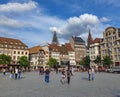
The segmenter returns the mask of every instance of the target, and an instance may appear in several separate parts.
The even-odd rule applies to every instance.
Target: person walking
[[[14,79],[14,71],[13,67],[10,71],[10,78],[13,79]]]
[[[88,79],[90,82],[91,78],[91,74],[92,72],[90,67],[88,70]]]
[[[45,82],[48,83],[49,83],[49,78],[50,70],[47,68],[45,71]]]
[[[71,74],[69,68],[67,71],[67,83],[70,84],[70,80]]]
[[[17,79],[18,75],[18,68],[15,68],[15,81]]]
[[[94,80],[95,70],[92,66],[91,71],[91,79]]]
[[[21,69],[19,67],[18,72],[18,79],[22,78],[21,77]]]
[[[65,70],[63,68],[61,73],[62,79],[60,80],[62,84],[65,84],[66,75],[65,74]]]

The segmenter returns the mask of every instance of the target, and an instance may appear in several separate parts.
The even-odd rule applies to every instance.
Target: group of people
[[[61,79],[60,80],[62,84],[68,83],[69,85],[70,83],[70,78],[73,74],[72,68],[68,68],[68,69],[63,68],[61,71]],[[44,73],[45,77],[45,82],[48,83],[50,82],[50,72],[51,72],[50,68],[47,68],[45,69],[41,67],[40,69],[39,67],[39,75],[43,75]],[[58,72],[57,70],[57,72],[56,75]],[[55,69],[55,71],[56,71],[56,70]]]
[[[21,78],[21,70],[22,69],[18,68],[13,69],[15,68],[11,68],[10,73],[10,78],[12,79],[16,79],[14,80],[19,79]]]
[[[62,69],[61,75],[62,77],[62,79],[60,80],[62,84],[66,84],[64,83],[68,82],[66,83],[70,84],[70,79],[71,75],[73,75],[72,71],[70,69],[64,70],[66,69]]]
[[[94,67],[90,67],[88,70],[88,77],[89,81],[93,80],[92,81],[94,80],[95,68]]]

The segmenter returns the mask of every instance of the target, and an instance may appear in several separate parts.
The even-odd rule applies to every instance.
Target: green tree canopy
[[[85,65],[85,61],[84,60],[80,60],[79,62],[79,66],[80,65],[84,66]]]
[[[48,62],[47,61],[47,66],[48,64],[51,68],[52,67],[56,65],[58,65],[58,63],[56,59],[54,58],[50,58]]]
[[[25,66],[26,68],[29,64],[29,61],[27,57],[25,56],[21,56],[18,62],[20,65],[21,66]]]
[[[3,54],[0,54],[0,64],[10,64],[11,60],[11,56]]]
[[[97,56],[97,57],[94,61],[95,63],[100,65],[102,61],[101,58],[101,56]]]
[[[90,65],[90,58],[91,57],[87,56],[83,59],[85,63],[85,67],[87,67],[87,69]]]
[[[106,57],[103,57],[103,66],[109,66],[109,68],[112,63],[113,65],[113,63],[112,59],[108,56],[104,56]]]

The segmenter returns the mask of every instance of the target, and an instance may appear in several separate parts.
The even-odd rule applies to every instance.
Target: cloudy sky
[[[0,0],[0,37],[4,37],[15,38],[19,39],[29,46],[30,47],[38,45],[43,45],[47,43],[51,43],[53,35],[53,32],[56,31],[57,33],[58,39],[60,43],[68,42],[70,38],[73,35],[82,37],[86,42],[89,29],[91,30],[92,37],[94,38],[99,37],[103,37],[103,32],[107,27],[112,26],[119,28],[120,28],[120,10],[119,12],[120,6],[120,0]]]

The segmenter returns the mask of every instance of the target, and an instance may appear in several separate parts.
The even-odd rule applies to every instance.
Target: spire
[[[88,40],[87,38],[87,45],[89,49],[90,45],[91,44],[93,43],[93,41],[90,30],[89,28]]]
[[[53,44],[59,44],[58,41],[57,35],[55,30],[54,32],[53,38],[52,43]]]

